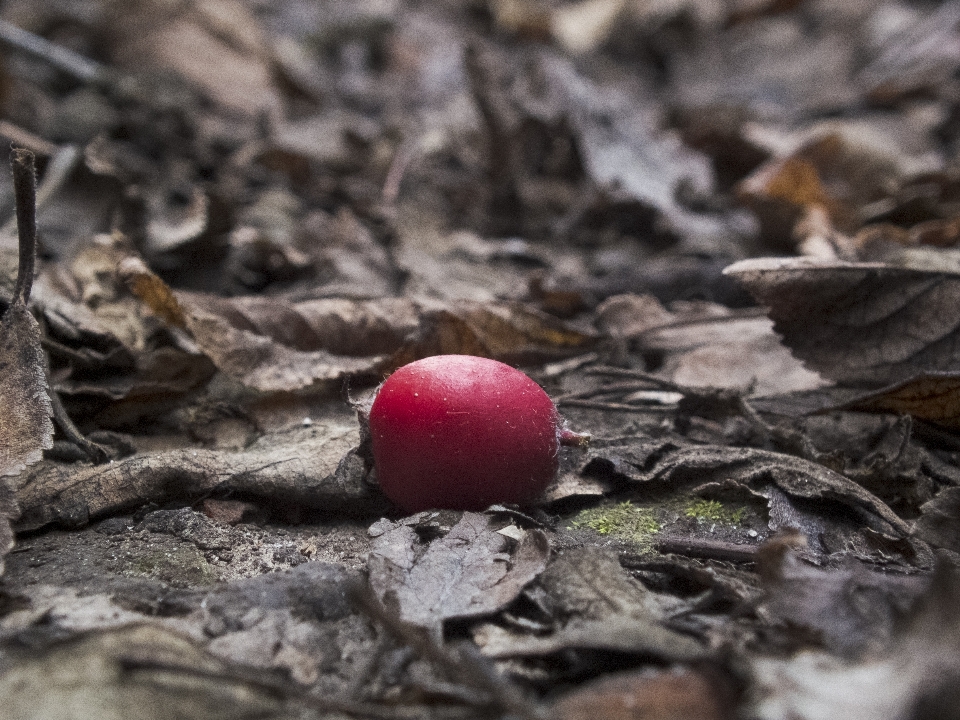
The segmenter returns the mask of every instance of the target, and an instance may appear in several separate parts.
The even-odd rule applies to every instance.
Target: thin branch
[[[39,59],[83,82],[94,83],[105,81],[109,73],[104,66],[64,47],[56,44],[5,21],[0,20],[0,42]]]
[[[36,212],[40,211],[62,186],[69,177],[81,155],[78,147],[71,145],[65,145],[57,149],[48,163],[42,179],[37,187],[35,205]],[[15,229],[17,221],[15,217],[10,219],[0,230],[0,238],[12,236]]]
[[[10,157],[14,187],[19,245],[19,264],[17,278],[12,302],[26,305],[29,299],[33,283],[36,253],[36,177],[33,152],[20,148],[13,148]]]
[[[486,660],[475,653],[453,652],[416,628],[403,622],[398,616],[384,607],[369,587],[363,588],[351,588],[351,599],[354,605],[384,629],[396,640],[411,648],[421,657],[431,662],[435,667],[449,673],[466,686],[482,690],[488,693],[492,702],[502,710],[522,720],[544,720],[544,715],[535,704],[526,698],[517,686],[494,671]]]

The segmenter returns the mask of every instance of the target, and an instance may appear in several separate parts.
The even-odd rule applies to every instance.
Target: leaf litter
[[[0,12],[5,88],[0,133],[40,157],[39,259],[33,293],[23,293],[9,241],[1,253],[4,353],[25,363],[26,381],[4,372],[6,420],[39,422],[0,438],[9,488],[3,511],[19,535],[0,585],[0,693],[19,718],[43,717],[53,707],[110,717],[143,711],[158,717],[899,717],[951,716],[957,640],[952,630],[960,527],[953,293],[956,264],[956,5],[780,3],[472,2],[210,2],[175,9],[162,3],[11,3]],[[563,448],[557,484],[530,507],[403,517],[382,498],[361,431],[362,407],[388,372],[419,357],[449,352],[481,355],[524,366],[556,399],[571,427],[594,436],[590,449]]]

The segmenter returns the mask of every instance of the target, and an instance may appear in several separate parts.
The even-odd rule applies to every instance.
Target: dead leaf
[[[180,717],[191,717],[205,720],[279,718],[286,710],[274,693],[255,684],[181,635],[161,628],[135,625],[109,632],[95,633],[44,647],[20,646],[13,655],[5,652],[11,665],[0,681],[0,699],[9,717],[21,720],[43,720],[47,718],[122,717],[135,707],[137,715],[145,720],[169,720]]]
[[[665,355],[661,373],[678,384],[694,387],[732,388],[758,396],[816,389],[825,383],[821,378],[807,369],[785,349],[774,332],[774,325],[770,320],[749,311],[734,311],[717,306],[716,311],[705,318],[701,308],[694,307],[674,314],[672,321],[646,329],[634,339],[634,343],[648,352],[657,352]]]
[[[7,310],[0,321],[0,406],[6,409],[0,415],[0,476],[14,476],[42,458],[42,451],[52,446],[52,409],[47,392],[47,382],[44,370],[45,359],[41,346],[40,329],[34,317],[22,302],[15,302]]]
[[[128,7],[115,21],[119,27],[128,28],[113,51],[121,66],[139,68],[146,64],[174,71],[199,87],[217,103],[231,110],[253,116],[278,107],[279,97],[273,83],[268,53],[260,31],[258,20],[246,6],[235,0],[206,0],[193,4],[184,12],[175,4],[153,1]]]
[[[945,372],[924,374],[855,399],[838,408],[867,412],[896,413],[927,421],[954,431],[960,430],[960,372]]]
[[[718,685],[702,673],[685,668],[672,668],[668,671],[649,670],[615,673],[586,684],[563,696],[552,704],[551,713],[558,720],[595,720],[600,717],[606,720],[720,720],[733,717],[732,708],[727,706],[730,699],[722,694]]]
[[[385,507],[385,501],[364,482],[363,462],[350,453],[359,438],[355,422],[350,417],[334,421],[317,423],[278,434],[267,434],[243,451],[188,449],[139,454],[101,466],[62,465],[48,461],[35,466],[19,478],[18,498],[23,511],[17,525],[18,530],[37,529],[54,523],[74,527],[85,525],[92,519],[115,514],[151,501],[160,503],[198,499],[214,491],[225,494],[234,493],[261,499],[265,504],[281,509],[298,508],[298,512],[334,512],[350,507],[374,512]]]
[[[764,598],[759,611],[797,631],[799,645],[821,646],[836,655],[849,658],[860,657],[888,647],[898,626],[920,594],[928,589],[929,579],[922,576],[903,576],[871,571],[858,564],[828,571],[810,566],[788,551],[781,558],[777,568],[764,568]]]
[[[958,582],[954,571],[941,566],[935,574],[930,590],[916,604],[910,618],[894,641],[882,651],[853,662],[822,652],[801,652],[785,659],[761,655],[750,660],[751,687],[744,710],[747,715],[762,720],[772,720],[789,717],[798,720],[827,720],[840,717],[862,720],[906,720],[919,717],[950,717],[955,711],[955,689],[960,677],[960,625],[957,618]]]
[[[792,456],[764,450],[704,445],[682,445],[668,441],[634,441],[608,447],[590,450],[581,471],[587,475],[626,480],[637,485],[645,494],[675,492],[682,488],[698,488],[696,492],[738,487],[765,498],[771,505],[771,527],[777,524],[776,503],[781,495],[803,506],[815,522],[809,528],[812,544],[819,554],[849,552],[862,557],[880,556],[872,540],[864,536],[864,525],[878,533],[904,538],[910,534],[910,526],[877,497],[849,479],[819,464]],[[846,507],[854,515],[845,521],[830,514],[828,521],[824,515],[833,502]],[[914,551],[908,546],[900,550],[912,562]],[[819,500],[823,505],[808,507],[807,500]],[[829,547],[821,546],[826,540]]]
[[[947,549],[960,554],[960,487],[947,487],[940,490],[935,497],[920,507],[920,515],[914,523],[914,535],[934,547]]]
[[[0,320],[0,444],[0,574],[3,569],[2,560],[13,546],[14,540],[10,522],[19,512],[10,476],[17,476],[27,467],[41,460],[43,451],[53,446],[52,404],[48,394],[45,356],[42,348],[40,327],[27,307],[33,283],[36,254],[36,212],[34,155],[28,151],[14,148],[10,156],[15,194],[19,245],[19,256],[17,277],[10,303]]]
[[[553,561],[538,581],[551,599],[555,628],[549,635],[522,634],[490,623],[474,631],[474,638],[485,655],[496,658],[532,656],[538,657],[576,650],[595,650],[651,656],[674,662],[690,661],[702,657],[704,650],[698,642],[667,627],[660,597],[649,591],[624,572],[615,554],[600,548],[587,547],[568,551]]]
[[[902,182],[903,174],[894,156],[877,142],[871,145],[864,132],[855,137],[850,129],[844,128],[825,132],[807,140],[788,155],[769,161],[741,183],[740,195],[762,215],[793,213],[792,218],[778,218],[777,222],[792,226],[804,211],[817,208],[826,211],[834,227],[843,232],[851,232],[861,226],[861,208],[888,195],[889,190]]]
[[[763,258],[738,262],[724,272],[744,284],[762,304],[767,305],[776,330],[793,353],[809,367],[834,380],[850,384],[891,384],[922,373],[956,370],[958,353],[958,322],[952,310],[960,300],[960,274],[897,267],[876,263],[820,262],[797,258],[789,259]]]
[[[439,634],[445,619],[472,618],[495,613],[514,600],[525,585],[534,579],[546,566],[550,550],[545,535],[539,530],[527,531],[511,553],[512,541],[490,528],[490,516],[465,512],[459,522],[443,537],[433,541],[421,554],[415,531],[409,525],[399,524],[375,538],[368,561],[371,586],[386,606],[396,608],[402,620]]]
[[[463,354],[494,358],[509,364],[531,364],[568,357],[592,349],[598,338],[594,335],[574,328],[551,316],[519,303],[478,303],[462,301],[444,305],[433,303],[422,306],[419,331],[392,355],[386,367],[392,369],[422,357],[441,354]]]

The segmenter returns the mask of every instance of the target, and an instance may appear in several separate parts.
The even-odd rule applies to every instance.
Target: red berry
[[[531,502],[549,485],[557,471],[560,434],[568,445],[571,433],[562,429],[556,407],[544,391],[524,373],[495,360],[463,355],[440,355],[413,362],[395,371],[382,385],[372,405],[369,420],[373,455],[382,492],[403,509],[410,513],[431,508],[481,510],[492,504]]]

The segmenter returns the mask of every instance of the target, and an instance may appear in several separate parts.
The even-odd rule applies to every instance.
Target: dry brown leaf
[[[597,341],[597,336],[571,328],[556,318],[518,303],[477,303],[462,301],[443,306],[434,305],[424,310],[417,335],[391,356],[387,366],[392,369],[417,359],[438,354],[465,354],[493,358],[512,364],[527,364],[553,360],[589,350]]]
[[[189,4],[187,13],[179,3],[149,2],[127,6],[117,19],[117,26],[129,29],[122,36],[122,43],[113,50],[121,65],[142,69],[144,64],[174,71],[204,90],[209,97],[226,108],[252,116],[278,107],[278,95],[273,83],[269,58],[260,32],[258,20],[245,5],[237,0],[205,0]]]
[[[763,258],[738,262],[724,271],[745,285],[760,302],[767,305],[776,330],[793,353],[809,367],[840,383],[881,385],[896,383],[921,373],[946,372],[957,369],[960,356],[960,318],[954,310],[960,302],[960,274],[897,267],[876,263],[819,262],[802,259]]]
[[[0,476],[14,476],[42,458],[42,451],[52,446],[52,412],[44,369],[45,361],[40,342],[40,329],[35,319],[23,303],[16,302],[8,308],[0,321],[0,406],[3,410],[0,414]]]
[[[829,130],[808,140],[790,154],[765,163],[740,184],[740,195],[768,224],[785,227],[788,232],[805,210],[818,208],[826,211],[834,226],[844,232],[851,232],[861,225],[861,209],[871,202],[887,197],[891,188],[902,180],[900,169],[890,153],[879,147],[874,147],[860,138],[847,137],[852,131]]]
[[[586,649],[633,654],[677,662],[691,661],[703,657],[704,650],[697,641],[668,627],[658,596],[625,572],[615,554],[607,549],[589,546],[565,552],[552,561],[537,581],[547,595],[556,618],[554,631],[546,635],[524,633],[493,624],[484,625],[474,631],[474,639],[488,657],[503,658],[550,655],[576,649]]]
[[[869,412],[883,412],[909,415],[955,431],[960,430],[960,371],[940,373],[924,374],[845,403],[838,409],[845,409]]]
[[[41,345],[41,332],[37,322],[27,307],[33,282],[36,253],[36,215],[34,155],[27,151],[14,148],[10,157],[14,183],[19,244],[19,265],[11,302],[0,320],[0,438],[0,574],[3,570],[3,559],[13,546],[14,539],[10,521],[20,513],[9,476],[19,475],[26,467],[41,460],[43,451],[53,446],[52,404],[47,390],[46,361]]]
[[[252,445],[240,452],[199,449],[186,449],[140,454],[101,466],[67,466],[47,461],[34,466],[20,476],[18,498],[23,512],[17,524],[17,530],[37,529],[54,523],[79,527],[96,518],[116,513],[151,502],[162,503],[197,499],[215,492],[258,498],[271,505],[320,512],[360,511],[379,512],[386,502],[363,481],[363,463],[349,452],[358,442],[358,431],[352,417],[263,436]]]
[[[719,688],[703,674],[687,669],[674,668],[663,671],[646,670],[623,672],[606,676],[585,685],[563,696],[552,705],[552,716],[558,720],[679,720],[721,720],[732,716],[731,708],[726,707],[726,698]]]
[[[398,523],[375,538],[368,560],[371,586],[385,604],[394,605],[404,621],[438,632],[446,619],[475,617],[494,613],[516,599],[523,587],[544,570],[550,553],[546,535],[538,530],[527,531],[518,543],[512,543],[503,535],[491,529],[491,518],[486,515],[465,512],[459,522],[442,538],[433,541],[421,555],[417,553],[417,534],[408,524]]]

